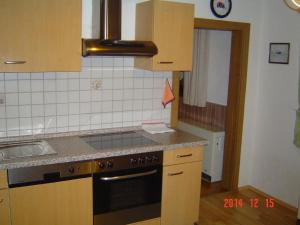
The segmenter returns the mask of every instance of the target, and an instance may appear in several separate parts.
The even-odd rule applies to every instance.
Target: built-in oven
[[[93,203],[94,225],[124,225],[146,220],[160,217],[161,205],[162,170],[162,152],[154,152],[150,153],[146,153],[129,155],[118,157],[113,157],[94,161],[93,186]]]

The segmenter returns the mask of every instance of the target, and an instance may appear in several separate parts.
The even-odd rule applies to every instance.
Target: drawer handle
[[[5,61],[4,64],[24,64],[27,62],[25,61]]]
[[[175,62],[169,61],[162,61],[158,62],[158,64],[173,64]]]
[[[168,176],[172,176],[181,175],[183,174],[183,171],[179,171],[181,172],[172,173],[168,173]]]
[[[177,155],[177,159],[178,158],[190,157],[194,154],[187,154],[185,155]]]

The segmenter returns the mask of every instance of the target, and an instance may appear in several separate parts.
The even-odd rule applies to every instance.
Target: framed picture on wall
[[[269,63],[280,64],[289,64],[289,59],[290,43],[270,43],[269,52]]]

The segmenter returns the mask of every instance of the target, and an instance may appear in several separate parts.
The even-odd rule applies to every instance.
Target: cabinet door
[[[9,200],[9,196],[8,189],[3,189],[5,190],[0,190],[0,224],[3,225],[10,225],[10,217]]]
[[[0,27],[1,31],[0,40],[0,72],[32,72],[55,71],[80,71],[81,49],[81,0],[0,0]]]
[[[198,221],[199,213],[200,194],[201,176],[201,162],[195,162],[193,163],[188,163],[170,166],[163,167],[163,177],[162,200],[162,204],[161,225],[192,225]]]
[[[192,66],[192,57],[193,37],[194,15],[194,6],[190,4],[176,3],[172,3],[165,1],[160,1],[156,6],[154,14],[154,42],[157,46],[159,51],[158,54],[153,57],[153,65],[155,69],[160,70],[191,70]]]
[[[10,197],[11,211],[12,225],[88,225],[92,225],[93,221],[92,206],[92,178],[85,178],[73,180],[53,183],[14,188],[10,189]]]

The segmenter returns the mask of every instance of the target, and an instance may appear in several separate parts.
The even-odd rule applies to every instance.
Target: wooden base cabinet
[[[10,215],[9,198],[9,194],[8,189],[2,189],[4,190],[0,190],[0,224],[3,225],[10,225]]]
[[[162,224],[160,222],[160,218],[155,218],[157,219],[153,219],[139,222],[135,223],[127,224],[130,225],[158,225]]]
[[[3,189],[8,187],[7,180],[7,171],[5,170],[0,170],[0,189]]]
[[[92,208],[93,204],[92,199],[92,178],[81,178],[83,179],[78,179],[53,183],[14,188],[10,189],[10,195],[11,215],[12,225],[93,225],[93,215]]]
[[[169,164],[165,160],[172,160],[176,163],[172,157],[176,154],[180,163],[181,157],[183,157],[186,163],[164,166],[163,169],[162,203],[161,220],[161,225],[193,225],[198,222],[199,216],[200,193],[201,183],[201,161],[192,161],[198,158],[202,158],[202,150],[196,149],[181,149],[176,152],[176,150],[167,152],[167,154],[164,154],[164,164]],[[189,152],[195,153],[198,151],[201,155],[193,154]],[[189,157],[192,162],[187,162]],[[187,151],[187,154],[182,154]]]
[[[10,225],[10,208],[9,204],[10,204],[9,200],[9,196],[7,180],[7,171],[5,170],[0,170],[0,225]]]

